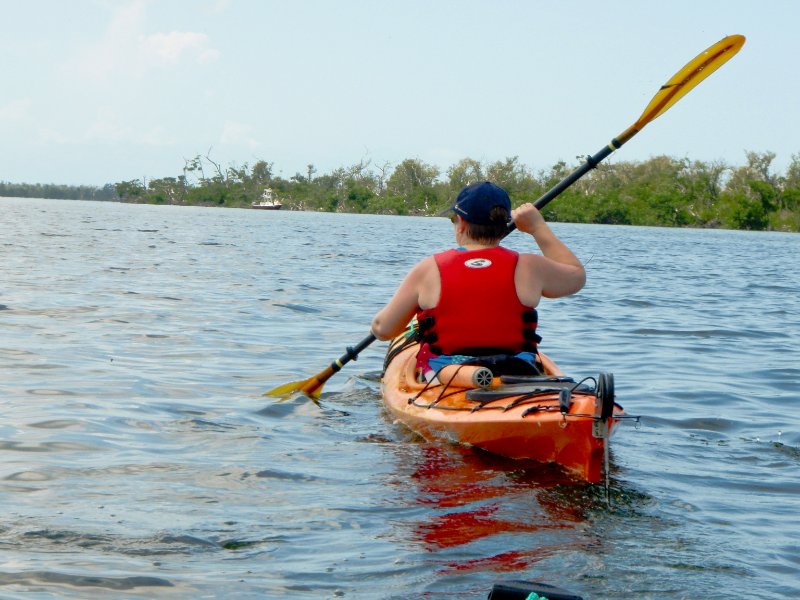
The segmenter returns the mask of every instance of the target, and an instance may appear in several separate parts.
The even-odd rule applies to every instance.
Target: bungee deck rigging
[[[386,407],[396,419],[426,438],[441,438],[477,447],[502,456],[556,463],[579,479],[595,483],[601,482],[602,466],[608,443],[617,423],[624,419],[639,419],[627,415],[614,398],[613,376],[605,373],[577,381],[563,374],[546,355],[540,354],[542,375],[493,375],[479,386],[472,377],[460,377],[462,371],[483,369],[479,359],[454,366],[444,375],[445,366],[421,381],[416,359],[420,344],[412,325],[405,333],[392,341],[387,352],[382,379],[382,393]]]

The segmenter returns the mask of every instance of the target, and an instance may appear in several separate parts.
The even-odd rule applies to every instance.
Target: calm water
[[[542,304],[543,348],[571,375],[614,371],[619,399],[642,425],[621,427],[612,447],[612,507],[601,489],[571,482],[552,468],[507,461],[463,448],[425,443],[391,422],[381,409],[376,379],[385,346],[377,343],[326,385],[321,408],[301,398],[279,404],[260,396],[266,389],[316,373],[367,333],[370,319],[416,259],[450,244],[451,227],[445,220],[0,199],[0,597],[114,597],[485,598],[494,582],[526,578],[562,586],[589,599],[792,598],[800,596],[800,348],[799,235],[567,225],[553,226],[587,264],[589,284],[578,296]],[[510,246],[525,249],[526,237],[514,234]]]

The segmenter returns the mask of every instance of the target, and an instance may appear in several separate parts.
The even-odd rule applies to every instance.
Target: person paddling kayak
[[[371,331],[379,340],[389,340],[403,332],[412,318],[416,317],[421,342],[418,365],[423,372],[430,372],[452,362],[477,362],[470,359],[481,357],[496,367],[499,359],[506,371],[535,372],[537,345],[540,339],[536,333],[537,309],[541,297],[556,298],[577,293],[585,285],[585,270],[576,256],[551,230],[537,208],[528,202],[512,210],[508,193],[493,182],[483,181],[466,186],[446,212],[451,214],[457,248],[427,257],[410,270],[391,299],[373,318]],[[519,230],[533,236],[542,254],[518,253],[500,246],[511,218]]]

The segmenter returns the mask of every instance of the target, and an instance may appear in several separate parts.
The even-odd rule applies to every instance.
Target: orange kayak
[[[605,374],[579,382],[565,376],[549,358],[540,354],[545,372],[544,376],[495,376],[483,367],[451,365],[439,372],[432,382],[419,381],[415,359],[420,345],[404,336],[391,341],[380,386],[384,404],[393,417],[426,439],[441,439],[473,446],[495,454],[515,459],[527,459],[559,465],[575,478],[592,483],[600,482],[603,474],[604,452],[619,420],[625,416],[623,408],[614,402],[613,376]]]

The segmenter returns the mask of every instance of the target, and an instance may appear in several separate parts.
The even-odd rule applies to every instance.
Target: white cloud
[[[206,9],[207,12],[213,14],[220,14],[226,12],[231,4],[231,0],[212,0],[209,4]]]
[[[204,64],[217,60],[221,54],[213,47],[207,34],[187,31],[178,31],[147,33],[147,3],[143,0],[133,0],[119,7],[114,13],[101,38],[83,48],[77,56],[68,61],[66,68],[68,75],[76,75],[82,78],[101,82],[112,78],[114,74],[122,74],[126,78],[133,76],[141,77],[152,68],[176,66],[186,60]]]
[[[26,98],[10,101],[4,105],[0,105],[0,122],[16,122],[28,118],[30,114],[31,100]]]
[[[70,141],[64,134],[54,129],[47,127],[40,127],[38,130],[38,141],[48,146],[53,145],[59,145],[68,144]]]
[[[200,64],[213,61],[219,58],[219,52],[210,46],[208,36],[203,33],[173,31],[169,33],[158,33],[146,36],[141,36],[139,40],[143,54],[151,64],[168,65],[178,64],[184,56],[191,56]]]
[[[220,137],[220,143],[227,145],[243,145],[253,149],[260,145],[252,136],[252,128],[248,125],[231,121],[226,121],[223,126],[223,130]]]
[[[90,142],[113,143],[127,142],[141,145],[154,146],[163,146],[173,144],[174,140],[165,133],[161,127],[153,127],[148,129],[137,127],[127,123],[122,123],[118,117],[110,111],[106,110],[101,112],[97,119],[89,126],[82,136],[81,142]]]
[[[64,127],[57,128],[47,125],[40,125],[31,133],[38,143],[48,146],[68,146],[113,145],[130,144],[142,146],[161,147],[174,145],[176,140],[160,126],[143,126],[139,123],[132,123],[122,119],[111,109],[104,109],[86,126],[75,122],[68,132],[64,132]]]
[[[104,80],[117,70],[130,72],[137,62],[136,57],[137,42],[145,21],[145,1],[137,0],[123,5],[115,11],[105,32],[101,38],[85,47],[73,58],[67,62],[67,72],[91,80]]]

